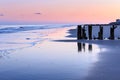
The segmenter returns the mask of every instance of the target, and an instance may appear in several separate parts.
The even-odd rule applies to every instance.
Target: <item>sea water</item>
[[[101,48],[97,45],[95,45],[87,43],[69,42],[49,41],[49,37],[53,38],[58,39],[61,37],[65,37],[66,38],[63,38],[68,40],[65,36],[70,36],[65,32],[69,32],[65,30],[69,30],[66,28],[72,28],[73,25],[5,25],[1,25],[0,32],[0,80],[83,80],[81,79],[87,75],[88,75],[89,71],[92,66],[92,64],[98,61],[98,56],[103,49],[104,48]],[[76,27],[73,28],[76,29]],[[71,39],[72,38],[68,39],[71,40]]]
[[[69,27],[73,25],[59,24],[53,24],[55,25],[51,24],[44,24],[42,25],[0,25],[0,45],[1,43],[0,48],[0,50],[7,49],[23,48],[24,47],[34,46],[37,42],[40,42],[44,40],[44,38],[43,37],[48,35],[48,34],[53,32],[56,31],[54,30],[58,28]]]

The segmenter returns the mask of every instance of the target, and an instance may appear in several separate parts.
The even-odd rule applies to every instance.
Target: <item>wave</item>
[[[39,43],[43,42],[43,41],[47,39],[43,37],[47,36],[49,34],[54,32],[54,30],[55,32],[57,28],[61,28],[73,26],[74,25],[62,25],[64,24],[60,25],[62,24],[58,25],[57,24],[55,25],[0,25],[0,39],[1,37],[0,41],[1,45],[0,46],[0,50],[12,50],[10,49],[14,50],[15,48],[15,50],[20,48],[24,48],[34,46]]]
[[[68,27],[73,26],[75,25],[65,24],[60,24],[52,25],[54,24],[50,25],[1,25],[0,28],[0,32],[1,34],[8,33],[14,33],[24,31],[34,30],[45,29],[59,28]]]

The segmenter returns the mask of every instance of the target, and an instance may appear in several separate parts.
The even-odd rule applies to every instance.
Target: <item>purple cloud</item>
[[[41,13],[35,13],[33,14],[40,15],[41,15]]]
[[[4,16],[4,14],[0,13],[0,16]]]

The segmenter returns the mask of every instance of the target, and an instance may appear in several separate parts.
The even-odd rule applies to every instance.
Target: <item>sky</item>
[[[108,23],[115,20],[120,18],[120,0],[0,0],[0,24],[30,24],[51,23]]]

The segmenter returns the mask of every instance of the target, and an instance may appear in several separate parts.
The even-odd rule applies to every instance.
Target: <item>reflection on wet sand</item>
[[[15,52],[15,51],[20,50],[34,46],[36,45],[32,45],[32,46],[23,47],[17,48],[5,49],[0,49],[0,59],[6,57],[8,58],[9,56],[7,55]]]
[[[84,43],[80,43],[78,42],[77,44],[78,48],[78,52],[86,52],[87,51],[92,52],[93,48],[93,45],[91,44]]]
[[[88,47],[89,51],[92,51],[92,44],[89,44],[89,49]]]

